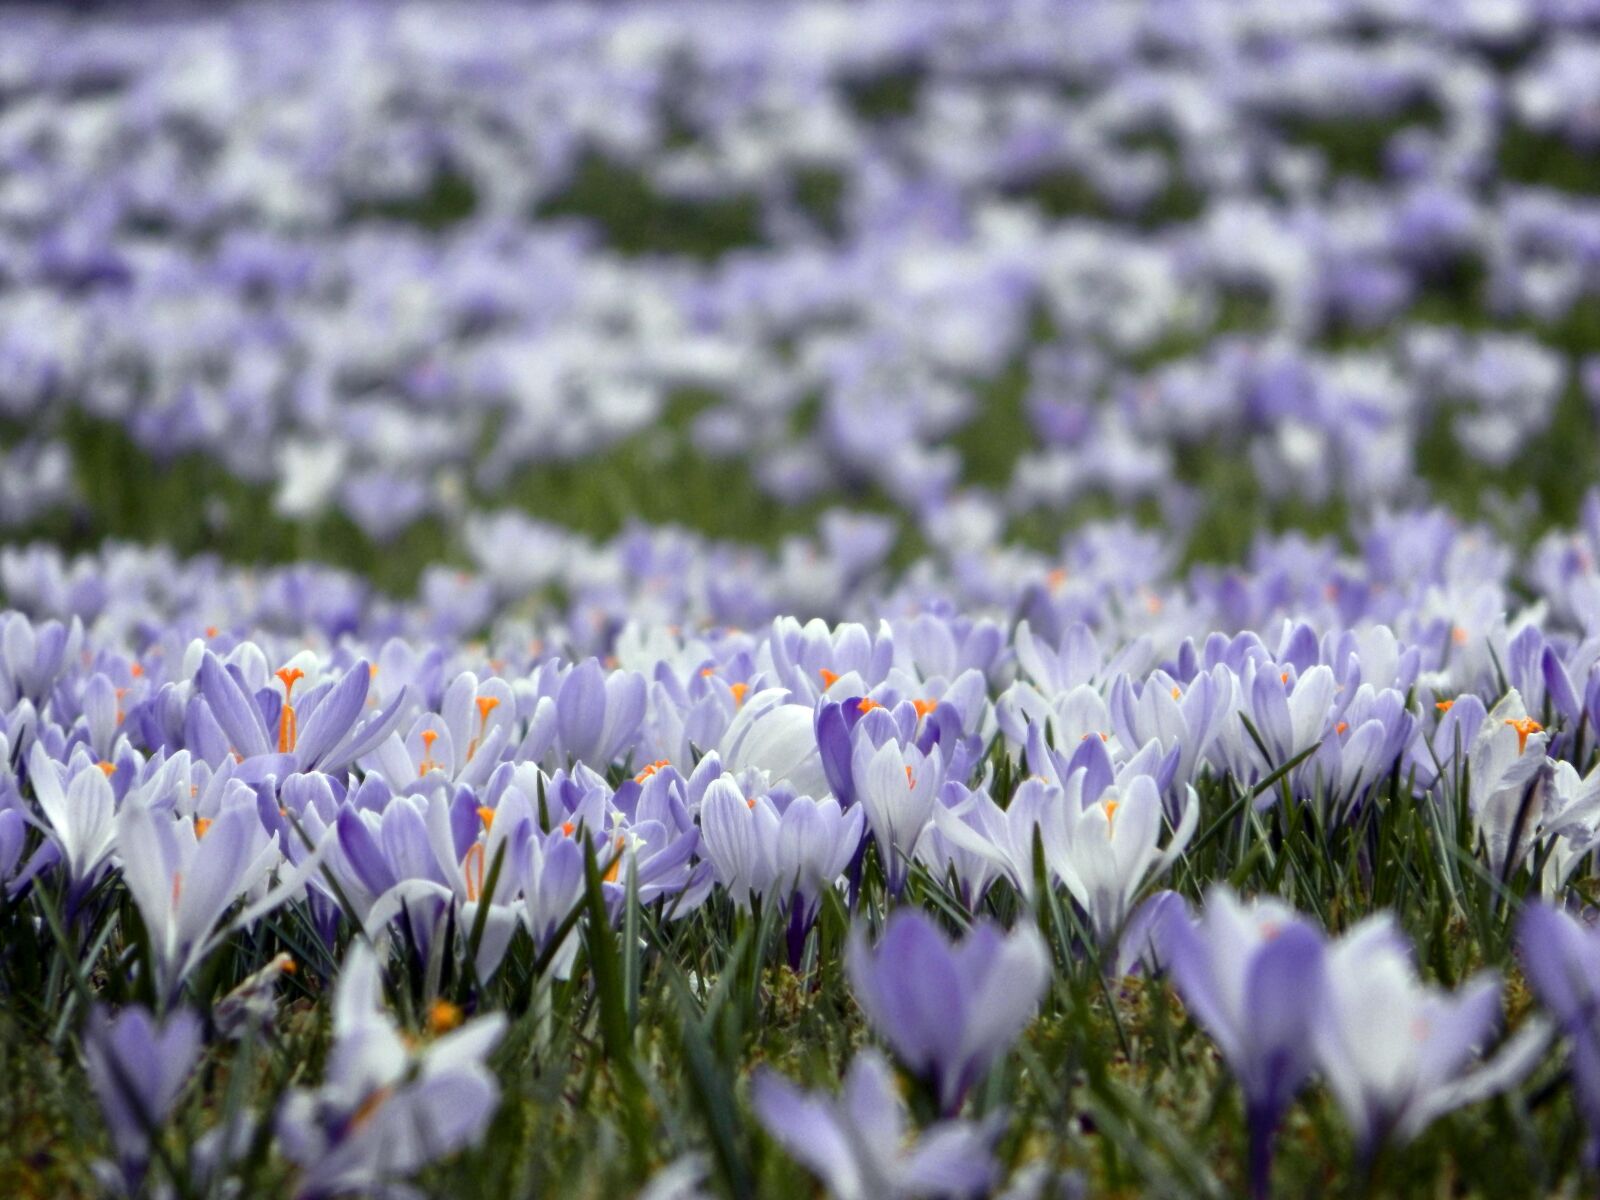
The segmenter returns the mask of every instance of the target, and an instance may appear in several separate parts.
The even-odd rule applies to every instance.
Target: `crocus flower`
[[[124,878],[148,932],[161,996],[171,996],[205,952],[210,935],[235,900],[261,882],[281,859],[276,835],[268,836],[259,822],[253,798],[227,808],[213,820],[177,818],[135,802],[125,805],[117,819],[118,854]]]
[[[753,1102],[758,1117],[770,1135],[821,1179],[832,1200],[910,1200],[914,1198],[948,1198],[956,1200],[987,1194],[998,1172],[991,1150],[999,1125],[951,1119],[934,1124],[917,1136],[910,1136],[905,1103],[895,1087],[890,1069],[881,1056],[869,1049],[857,1054],[845,1078],[843,1094],[838,1098],[801,1090],[767,1069],[758,1074],[753,1085]]]
[[[1243,1091],[1250,1138],[1251,1191],[1257,1198],[1268,1195],[1272,1136],[1292,1098],[1314,1068],[1311,1039],[1314,1008],[1305,999],[1321,986],[1324,953],[1321,932],[1287,906],[1268,899],[1242,904],[1226,886],[1212,886],[1198,922],[1181,908],[1169,914],[1152,937],[1189,1014],[1212,1036]]]
[[[1591,1167],[1600,1166],[1600,930],[1561,909],[1533,902],[1525,908],[1519,921],[1517,946],[1527,981],[1567,1042],[1578,1108],[1590,1131],[1585,1157]]]
[[[1033,1015],[1050,977],[1050,958],[1042,938],[1032,925],[1021,925],[1007,935],[990,922],[979,922],[961,941],[952,943],[920,909],[901,909],[891,915],[880,943],[873,949],[859,926],[852,936],[846,963],[852,988],[873,1029],[888,1042],[908,1070],[930,1082],[945,1112],[957,1111],[966,1093],[1011,1046]]]
[[[1514,870],[1532,843],[1543,815],[1548,769],[1545,748],[1549,739],[1542,726],[1529,716],[1520,695],[1513,689],[1493,707],[1479,728],[1468,755],[1469,775],[1469,807],[1493,872],[1503,878]]]
[[[1368,1159],[1385,1140],[1409,1141],[1441,1115],[1512,1086],[1535,1064],[1548,1039],[1541,1023],[1530,1022],[1491,1059],[1479,1062],[1500,1021],[1500,979],[1489,974],[1480,975],[1452,994],[1422,983],[1412,962],[1409,946],[1386,913],[1362,922],[1331,946],[1326,957],[1326,975],[1312,1031],[1312,1043],[1322,1075],[1353,1128],[1361,1155]]]
[[[105,771],[83,759],[64,788],[58,766],[39,742],[35,742],[29,754],[29,776],[35,795],[66,866],[72,896],[81,896],[91,887],[113,851],[115,840],[115,797]]]
[[[142,1007],[130,1006],[114,1017],[98,1006],[89,1013],[83,1046],[89,1076],[116,1150],[123,1180],[130,1194],[136,1191],[148,1160],[149,1143],[169,1114],[199,1058],[202,1040],[200,1019],[189,1009],[175,1010],[160,1024]]]
[[[737,774],[753,768],[764,773],[769,788],[787,784],[795,794],[819,797],[832,793],[817,740],[814,709],[808,705],[789,703],[783,689],[769,689],[747,696],[723,736],[719,751],[725,769]]]
[[[1135,898],[1146,882],[1164,872],[1184,849],[1197,826],[1199,802],[1190,788],[1177,825],[1163,847],[1161,839],[1166,819],[1160,792],[1153,777],[1141,774],[1091,797],[1085,789],[1086,772],[1080,768],[1069,777],[1061,801],[1043,815],[1040,826],[1046,863],[1083,909],[1101,947],[1109,946],[1126,920]]]
[[[333,1001],[333,1040],[323,1084],[314,1090],[301,1088],[288,1093],[277,1114],[277,1134],[284,1154],[301,1169],[296,1196],[311,1200],[378,1187],[408,1177],[424,1165],[481,1139],[498,1100],[498,1087],[484,1060],[504,1031],[505,1019],[501,1014],[480,1017],[413,1053],[384,1008],[380,963],[370,948],[358,942],[345,959]]]
[[[711,783],[704,793],[700,808],[700,851],[715,867],[718,880],[736,906],[749,908],[752,897],[759,898],[770,888],[775,878],[775,850],[780,819],[769,797],[762,795],[746,798],[734,778],[725,775]]]
[[[925,754],[914,745],[906,746],[891,738],[875,748],[870,739],[858,736],[854,742],[852,768],[858,801],[865,810],[867,820],[879,849],[890,893],[898,896],[905,883],[920,838],[931,822],[945,775],[940,747],[934,746]]]

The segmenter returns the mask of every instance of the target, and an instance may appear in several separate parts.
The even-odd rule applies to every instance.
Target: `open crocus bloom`
[[[848,1071],[840,1099],[800,1090],[770,1070],[757,1075],[752,1092],[757,1115],[773,1138],[821,1178],[832,1200],[909,1200],[922,1197],[959,1199],[986,1194],[998,1173],[991,1149],[999,1130],[998,1124],[951,1120],[935,1123],[916,1137],[910,1137],[905,1103],[895,1088],[889,1065],[875,1051],[859,1052]]]
[[[297,1089],[287,1095],[278,1113],[277,1132],[285,1154],[302,1169],[297,1196],[312,1200],[376,1186],[412,1174],[425,1164],[481,1138],[498,1100],[498,1087],[484,1060],[504,1032],[505,1018],[499,1014],[478,1018],[413,1053],[383,1006],[382,977],[377,957],[367,945],[358,942],[346,957],[334,1001],[334,1040],[323,1084],[315,1090]]]
[[[1363,1155],[1370,1155],[1386,1138],[1407,1142],[1443,1113],[1491,1095],[1517,1082],[1542,1054],[1549,1034],[1542,1022],[1530,1021],[1494,1058],[1479,1062],[1500,1021],[1500,980],[1485,973],[1451,994],[1419,980],[1407,943],[1386,913],[1361,922],[1328,950],[1325,986],[1312,1036],[1320,1070],[1353,1128]]]

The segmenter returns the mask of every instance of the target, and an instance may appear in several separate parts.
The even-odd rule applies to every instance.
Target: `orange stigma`
[[[1121,802],[1117,800],[1105,800],[1101,805],[1106,817],[1108,828],[1108,832],[1112,831],[1114,815]]]
[[[476,699],[476,706],[480,715],[480,722],[486,724],[490,714],[500,705],[500,700],[493,696],[483,696]]]
[[[1504,723],[1516,730],[1518,736],[1519,754],[1524,751],[1528,737],[1533,734],[1543,731],[1543,726],[1529,717],[1525,717],[1518,720],[1507,719]]]
[[[938,706],[938,701],[930,699],[915,699],[912,703],[919,719],[924,718],[936,710]]]
[[[741,682],[729,684],[729,689],[733,696],[736,706],[742,706],[743,701],[749,689],[749,684]]]
[[[434,1001],[429,1010],[428,1017],[429,1032],[436,1036],[450,1031],[461,1025],[463,1018],[463,1013],[459,1006],[442,998]]]
[[[108,779],[115,773],[116,768],[114,764],[109,761],[99,761],[96,765]]]
[[[197,816],[194,820],[194,830],[197,839],[204,837],[213,823],[212,819]]]
[[[292,753],[296,747],[297,735],[297,720],[295,710],[291,702],[293,687],[304,676],[304,672],[297,668],[280,668],[275,674],[285,687],[285,698],[280,713],[278,741],[278,753],[283,754]]]
[[[880,703],[869,697],[863,697],[858,702],[858,711],[863,715],[875,709],[884,707]]]
[[[1452,698],[1436,702],[1435,708],[1441,712],[1448,712],[1452,709],[1455,702]]]
[[[825,690],[832,687],[835,682],[840,678],[839,674],[824,668],[820,668],[819,673],[824,685]]]
[[[646,765],[634,778],[636,783],[643,783],[658,772],[671,766],[669,760],[661,759]]]
[[[1348,722],[1341,721],[1336,725],[1335,730],[1336,734],[1342,735],[1348,730]]]
[[[474,843],[468,850],[463,858],[461,865],[466,891],[466,897],[469,902],[477,902],[484,888],[485,864],[485,852],[482,843]]]
[[[485,831],[491,831],[496,813],[495,809],[485,806],[479,806],[476,811],[484,827]]]

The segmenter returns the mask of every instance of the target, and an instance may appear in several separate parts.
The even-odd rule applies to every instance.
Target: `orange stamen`
[[[616,840],[614,846],[616,853],[610,866],[604,874],[604,882],[617,882],[619,876],[622,857],[622,851],[625,845],[625,839],[619,836]]]
[[[1452,641],[1457,645],[1465,645],[1470,639],[1469,631],[1464,627],[1457,625],[1452,628],[1451,635]]]
[[[101,761],[96,764],[107,778],[111,777],[115,772],[115,765],[109,761]]]
[[[819,668],[819,674],[824,684],[824,689],[830,688],[840,677],[838,674],[825,668]]]
[[[1436,702],[1435,708],[1441,712],[1448,712],[1452,709],[1455,702],[1452,698]]]
[[[1340,735],[1344,734],[1348,728],[1348,722],[1341,721],[1336,725],[1335,732]]]
[[[575,827],[572,822],[568,821],[562,823],[561,830],[564,835],[570,837],[575,833]]]
[[[734,698],[736,706],[741,706],[750,686],[746,683],[740,682],[731,684],[730,683],[729,688]]]
[[[496,810],[486,806],[479,806],[476,811],[486,831],[491,830],[496,814]]]
[[[204,837],[213,823],[212,819],[201,817],[196,817],[194,821],[194,830],[197,839]]]
[[[937,709],[939,703],[935,700],[927,699],[915,699],[912,703],[919,719],[924,718]]]
[[[880,703],[869,697],[864,697],[859,700],[857,707],[860,713],[865,714],[875,709],[884,707]]]

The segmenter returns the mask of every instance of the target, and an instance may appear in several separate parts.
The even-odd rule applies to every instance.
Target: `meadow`
[[[44,1197],[836,1197],[1581,1196],[1600,1187],[1600,12],[1594,0],[1047,0],[599,3],[0,4],[0,1193]]]

